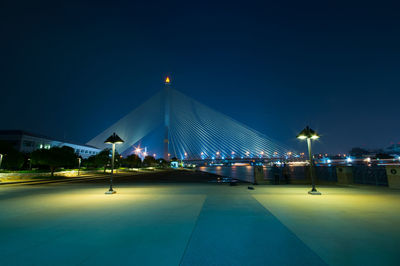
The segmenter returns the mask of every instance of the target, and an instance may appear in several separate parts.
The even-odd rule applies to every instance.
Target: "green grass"
[[[65,179],[68,177],[62,176],[35,176],[33,177],[29,177],[29,179],[41,179],[52,180],[61,179]]]
[[[34,170],[1,170],[0,173],[46,173],[51,171],[48,170],[40,169],[36,169]]]

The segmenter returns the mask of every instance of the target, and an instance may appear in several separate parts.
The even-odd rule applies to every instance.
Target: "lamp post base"
[[[312,190],[308,192],[308,194],[313,195],[321,195],[321,192],[320,192],[316,190],[312,191],[314,190]]]
[[[105,194],[115,194],[116,192],[117,191],[113,190],[112,185],[111,185],[108,191],[105,192]]]

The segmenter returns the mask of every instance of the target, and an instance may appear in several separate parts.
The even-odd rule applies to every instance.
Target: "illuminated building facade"
[[[83,158],[87,158],[93,155],[98,154],[101,150],[93,146],[74,143],[57,140],[49,137],[21,130],[0,130],[0,141],[8,142],[17,150],[23,153],[29,153],[35,150],[40,149],[49,149],[56,146],[58,147],[65,146],[72,147],[75,151],[75,153]]]

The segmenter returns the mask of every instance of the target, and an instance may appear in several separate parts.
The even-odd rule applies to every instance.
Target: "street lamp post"
[[[0,170],[1,168],[3,157],[5,155],[2,154],[0,154]]]
[[[317,133],[308,126],[300,132],[297,136],[298,139],[305,139],[307,140],[308,152],[310,168],[310,175],[312,183],[312,189],[307,193],[314,195],[321,195],[321,193],[320,192],[316,190],[315,184],[314,169],[314,164],[312,156],[311,145],[311,140],[316,139],[320,137]]]
[[[114,168],[115,152],[115,146],[116,144],[120,144],[124,142],[116,133],[114,133],[103,143],[112,144],[112,154],[111,171],[110,182],[110,186],[109,190],[104,194],[113,194],[117,192],[113,190],[113,172]]]
[[[78,157],[78,177],[80,175],[81,163],[81,157]]]

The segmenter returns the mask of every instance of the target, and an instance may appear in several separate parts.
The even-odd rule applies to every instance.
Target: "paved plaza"
[[[400,191],[374,187],[320,187],[321,196],[307,195],[308,186],[274,185],[255,186],[255,190],[247,190],[247,183],[236,186],[204,182],[211,177],[193,172],[176,171],[165,173],[119,178],[115,179],[117,194],[105,195],[107,184],[105,180],[70,183],[35,185],[0,185],[0,265],[248,265],[398,265],[400,258],[398,247],[400,240]],[[190,179],[198,174],[198,180]],[[173,182],[175,176],[179,182]]]

